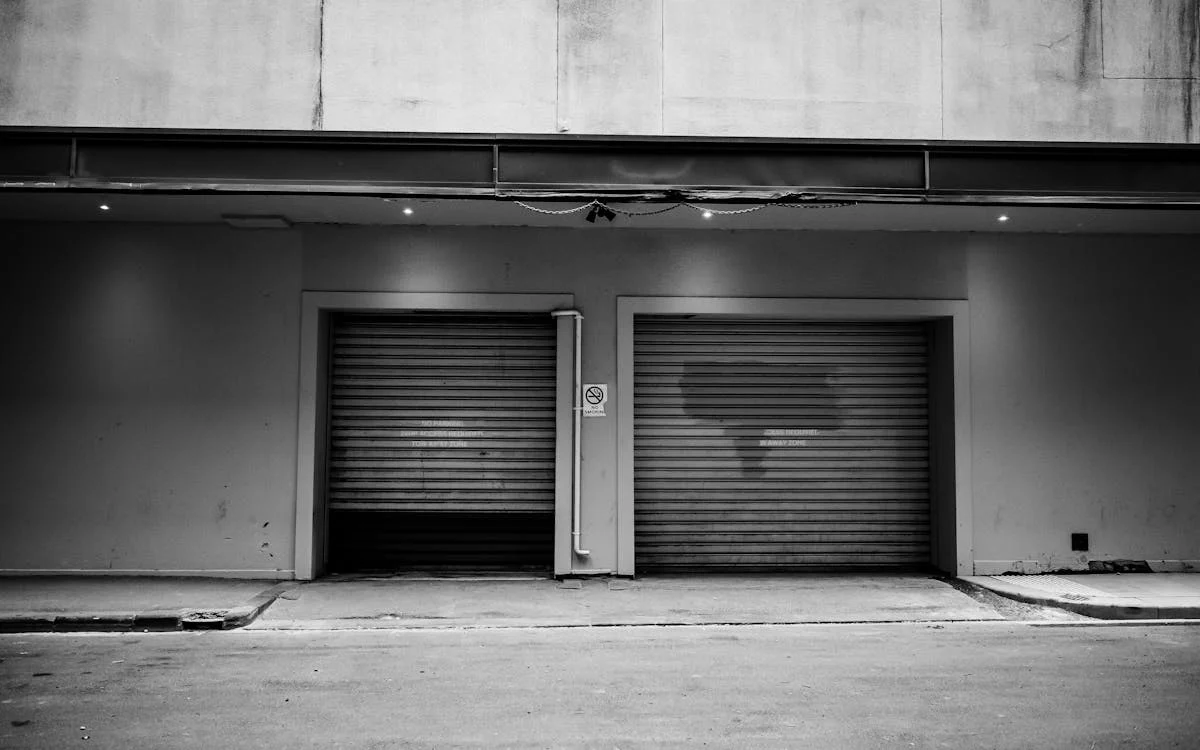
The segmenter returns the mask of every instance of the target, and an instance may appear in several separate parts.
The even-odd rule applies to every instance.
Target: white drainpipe
[[[580,477],[581,455],[581,428],[582,406],[581,398],[582,382],[582,360],[581,351],[582,329],[582,314],[574,310],[552,311],[552,317],[572,316],[574,320],[574,385],[573,408],[573,473],[572,500],[572,532],[573,554],[578,557],[588,557],[591,551],[581,548],[581,494]]]

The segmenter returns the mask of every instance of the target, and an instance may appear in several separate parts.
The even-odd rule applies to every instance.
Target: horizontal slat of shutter
[[[730,569],[753,570],[920,566],[929,562],[929,489],[927,335],[922,324],[843,323],[663,316],[635,318],[635,548],[639,570]]]

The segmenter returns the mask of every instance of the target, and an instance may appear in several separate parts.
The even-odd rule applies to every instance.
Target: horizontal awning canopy
[[[1078,204],[1200,206],[1200,148],[1190,145],[994,143],[624,137],[62,129],[0,127],[0,190],[289,193],[501,199],[675,201],[783,202],[816,201],[1074,205]]]

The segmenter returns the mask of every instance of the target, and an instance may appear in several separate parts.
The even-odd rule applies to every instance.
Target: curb
[[[223,611],[164,610],[151,610],[138,613],[78,613],[57,615],[49,614],[24,614],[0,616],[0,634],[50,632],[164,632],[190,630],[226,630],[240,628],[252,622],[281,594],[300,585],[301,581],[286,581],[274,585],[255,596],[248,603]]]
[[[50,615],[41,616],[37,615],[15,615],[0,618],[0,633],[50,632],[54,630],[56,616]]]
[[[297,581],[286,581],[274,585],[254,597],[246,604],[227,611],[224,615],[222,629],[233,629],[243,627],[252,622],[283,593],[299,586],[301,582]]]
[[[1077,601],[1043,592],[1031,593],[1015,585],[1010,585],[994,579],[983,581],[984,576],[972,576],[959,579],[1010,599],[1036,605],[1055,607],[1102,620],[1200,619],[1200,606],[1176,606],[1150,607],[1130,605],[1114,599],[1090,601]]]
[[[94,614],[82,613],[58,615],[12,615],[0,617],[0,633],[63,632],[134,632],[139,630],[154,631],[180,630],[181,612],[149,612],[140,614],[130,613],[106,613]]]

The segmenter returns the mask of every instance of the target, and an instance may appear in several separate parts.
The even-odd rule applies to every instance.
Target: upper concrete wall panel
[[[662,0],[562,0],[559,7],[558,129],[564,132],[615,134],[660,134],[662,130]]]
[[[324,25],[323,106],[326,130],[483,132],[553,132],[556,126],[557,10],[553,0],[326,0]]]
[[[1129,4],[1120,0],[1102,3],[1105,10],[1111,5],[1119,11],[1102,13],[1101,0],[955,0],[944,7],[945,137],[949,139],[996,140],[1188,142],[1195,141],[1196,85],[1195,81],[1105,77],[1110,40],[1123,39],[1127,43],[1116,45],[1116,68],[1130,69],[1129,50],[1141,31],[1119,25],[1118,21],[1133,12],[1124,10]],[[1102,27],[1102,14],[1111,28]]]
[[[546,133],[1039,141],[1197,142],[1200,101],[1200,7],[1191,0],[589,0],[0,0],[0,125],[513,133]]]
[[[940,137],[939,0],[697,0],[664,0],[664,132],[683,135],[882,138],[935,138]]]
[[[0,125],[23,125],[204,128],[306,129],[311,126],[318,70],[319,0],[290,0],[285,14],[274,0],[161,2],[157,0],[3,0],[0,4]]]

